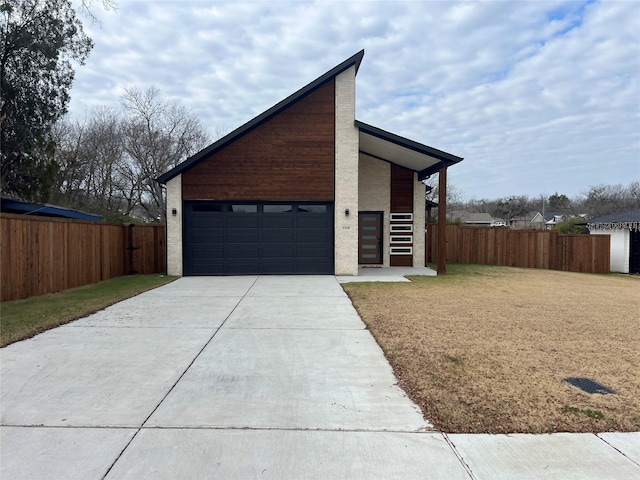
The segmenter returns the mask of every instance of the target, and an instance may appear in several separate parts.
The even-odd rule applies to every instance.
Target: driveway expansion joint
[[[240,297],[226,317],[215,330],[207,341],[197,353],[181,374],[145,419],[140,427],[136,431],[106,471],[101,480],[105,480],[111,471],[131,444],[142,430],[145,425],[161,405],[192,366],[205,349],[211,342],[227,321],[258,280],[257,277],[251,284],[242,297]]]

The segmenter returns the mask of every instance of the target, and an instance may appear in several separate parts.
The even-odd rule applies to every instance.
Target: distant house
[[[525,215],[513,217],[509,220],[509,224],[512,229],[519,230],[545,230],[545,220],[543,216],[538,212],[534,212],[530,212]]]
[[[544,217],[545,223],[545,228],[548,230],[553,230],[555,226],[560,223],[564,222],[567,217],[564,214],[545,213]]]
[[[631,273],[640,274],[640,209],[620,213],[596,218],[586,221],[590,234],[606,234],[611,236],[610,248],[610,267],[612,272]]]
[[[448,215],[448,220],[452,222],[459,223],[464,225],[473,226],[483,226],[490,227],[494,221],[493,217],[488,213],[474,213],[463,211],[455,211]]]
[[[76,210],[73,210],[58,206],[47,204],[38,204],[2,197],[0,205],[0,210],[4,213],[9,213],[29,215],[76,219],[100,222],[103,217]]]

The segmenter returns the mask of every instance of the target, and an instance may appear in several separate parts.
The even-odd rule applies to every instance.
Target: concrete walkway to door
[[[582,475],[583,470],[557,470],[557,461],[531,451],[572,452],[578,449],[592,467],[591,474],[609,473],[618,478],[636,478],[639,466],[620,452],[635,439],[576,437],[578,443],[556,436],[523,438],[515,443],[498,436],[449,436],[435,431],[397,385],[390,367],[337,281],[332,276],[263,277],[188,277],[125,301],[93,315],[1,349],[1,376],[0,479],[45,479],[314,478],[436,478],[440,479],[509,478],[526,462],[546,461],[550,478],[601,478]],[[563,464],[578,465],[575,454],[562,457]],[[492,465],[487,466],[484,452],[491,453]]]

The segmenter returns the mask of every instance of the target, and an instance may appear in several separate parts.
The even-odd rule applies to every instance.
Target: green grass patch
[[[155,274],[148,275],[133,275],[114,278],[94,284],[15,301],[3,302],[0,307],[0,346],[3,347],[17,341],[24,340],[44,331],[69,322],[96,312],[118,302],[175,280],[177,277]]]
[[[419,286],[427,286],[437,284],[441,284],[445,285],[452,284],[458,284],[482,278],[498,277],[505,270],[513,267],[505,267],[489,265],[471,264],[447,264],[447,274],[439,276],[407,276],[412,282]],[[437,265],[428,265],[428,267],[437,270]]]
[[[601,411],[597,410],[585,409],[581,409],[576,407],[566,406],[566,405],[562,408],[562,412],[567,413],[582,414],[588,417],[596,419],[603,419],[604,415]]]

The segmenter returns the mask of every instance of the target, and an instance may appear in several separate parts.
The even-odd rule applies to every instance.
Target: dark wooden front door
[[[383,264],[382,249],[382,224],[383,212],[360,212],[358,217],[359,239],[358,252],[359,264]]]
[[[640,274],[640,231],[636,231],[632,230],[630,233],[630,250],[629,269],[629,273]]]

